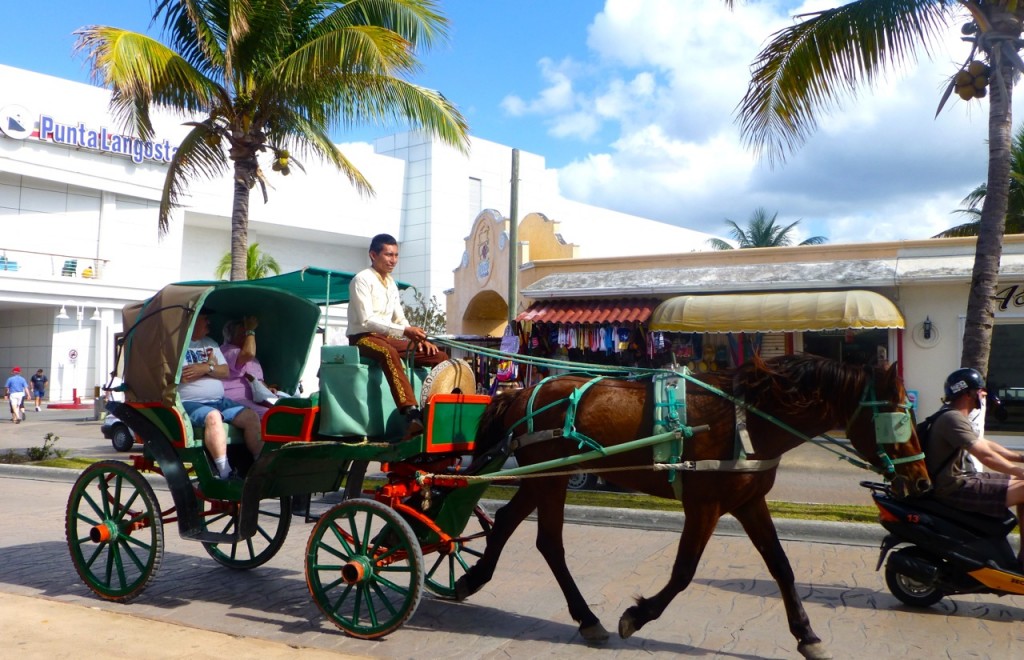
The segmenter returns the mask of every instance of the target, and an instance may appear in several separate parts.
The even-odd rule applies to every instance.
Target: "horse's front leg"
[[[480,590],[492,577],[503,549],[514,532],[530,513],[536,509],[536,498],[530,484],[524,482],[508,502],[495,512],[493,527],[487,535],[484,552],[478,562],[468,569],[466,573],[457,580],[455,586],[455,599],[461,601]]]
[[[638,597],[635,605],[628,608],[620,617],[619,628],[620,637],[627,638],[640,629],[647,623],[660,617],[673,598],[690,584],[704,549],[713,532],[720,514],[717,507],[705,506],[687,511],[675,561],[667,585],[652,598]]]
[[[795,578],[789,561],[781,545],[764,497],[749,502],[732,512],[734,516],[742,525],[745,531],[763,558],[771,574],[777,583],[785,606],[790,630],[798,642],[798,650],[805,658],[820,659],[832,658],[825,646],[813,631],[795,586]]]
[[[607,641],[609,634],[592,611],[581,593],[570,572],[566,562],[563,536],[564,524],[564,512],[567,490],[567,478],[538,479],[530,485],[538,489],[537,508],[538,527],[536,544],[537,548],[546,561],[565,597],[570,615],[579,624],[579,631],[584,640],[589,643],[602,643]]]

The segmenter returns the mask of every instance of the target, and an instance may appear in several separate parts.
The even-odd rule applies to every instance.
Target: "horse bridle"
[[[924,452],[900,458],[890,456],[885,448],[889,445],[903,444],[911,439],[913,424],[913,418],[910,413],[911,405],[905,401],[896,405],[889,401],[879,401],[876,396],[874,382],[868,381],[857,408],[848,421],[846,429],[848,438],[850,427],[862,409],[869,408],[872,413],[877,451],[877,455],[882,465],[882,473],[888,481],[896,477],[895,466],[924,459]],[[902,410],[895,412],[881,412],[880,408],[894,405]]]

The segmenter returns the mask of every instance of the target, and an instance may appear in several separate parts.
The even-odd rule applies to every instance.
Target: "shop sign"
[[[997,304],[996,312],[1014,311],[1016,312],[1021,311],[1024,306],[1024,287],[1020,284],[1015,284],[1003,288],[997,291],[994,297]]]
[[[178,149],[165,139],[161,141],[149,141],[118,133],[104,126],[91,127],[81,122],[73,123],[63,123],[46,114],[40,114],[36,130],[32,130],[28,112],[24,107],[12,105],[0,110],[0,130],[9,137],[16,139],[36,138],[40,141],[129,157],[136,165],[146,161],[169,163]]]

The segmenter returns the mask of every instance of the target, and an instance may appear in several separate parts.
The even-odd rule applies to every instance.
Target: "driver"
[[[1024,455],[1010,450],[995,442],[979,436],[968,419],[971,412],[981,407],[987,396],[983,376],[976,369],[962,368],[951,373],[944,383],[945,404],[951,411],[936,418],[930,431],[926,456],[926,464],[935,487],[935,497],[948,505],[963,510],[998,516],[1003,516],[1007,507],[1016,506],[1018,518],[1024,517],[1024,481]],[[970,456],[977,458],[990,472],[978,472]],[[1022,549],[1019,560],[1024,559],[1024,549]]]
[[[372,237],[369,252],[371,266],[355,275],[349,285],[348,326],[347,331],[349,343],[358,347],[360,355],[372,360],[381,366],[397,407],[406,420],[407,426],[402,441],[423,433],[422,413],[416,404],[415,394],[403,367],[401,354],[406,352],[411,344],[415,346],[414,365],[432,367],[449,360],[447,354],[429,341],[424,329],[409,324],[401,305],[397,286],[391,274],[398,262],[399,251],[396,239],[388,234],[380,234]]]

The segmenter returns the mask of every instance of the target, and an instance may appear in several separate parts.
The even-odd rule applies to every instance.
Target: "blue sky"
[[[422,57],[424,69],[414,82],[443,91],[467,115],[473,135],[544,156],[557,173],[564,197],[722,235],[726,217],[743,225],[757,206],[779,214],[780,222],[800,221],[799,236],[825,235],[832,243],[925,238],[962,220],[953,213],[961,199],[985,178],[987,105],[952,100],[938,119],[932,119],[945,81],[968,54],[955,23],[932,57],[893,74],[822,120],[818,131],[781,166],[770,170],[743,145],[733,113],[747,86],[750,63],[771,32],[791,23],[793,15],[841,4],[822,0],[745,2],[731,12],[712,0],[446,0],[441,7],[451,21],[450,40]],[[84,58],[72,58],[73,30],[88,24],[106,24],[147,32],[151,10],[150,0],[49,0],[45,12],[7,12],[1,63],[87,83]],[[403,129],[396,126],[335,135],[338,142],[363,140]]]

